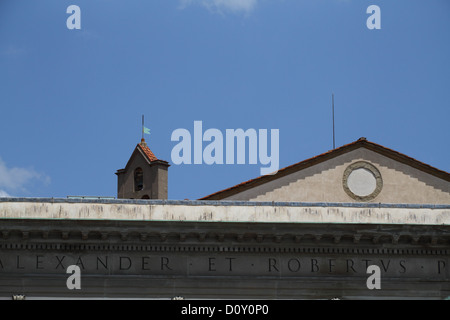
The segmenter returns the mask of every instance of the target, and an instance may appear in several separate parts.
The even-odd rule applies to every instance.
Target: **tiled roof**
[[[450,173],[440,170],[394,150],[385,147],[369,141],[365,138],[360,138],[358,140],[316,156],[281,169],[275,174],[262,176],[246,181],[234,186],[214,193],[199,199],[200,200],[220,200],[233,195],[287,175],[292,173],[309,167],[353,150],[363,147],[381,154],[395,160],[406,164],[417,169],[450,182]]]
[[[139,155],[142,156],[149,165],[155,165],[153,164],[163,165],[168,167],[170,166],[168,162],[167,161],[158,159],[155,155],[150,149],[145,141],[145,139],[141,139],[141,142],[137,145],[132,154],[125,167],[125,168],[117,170],[116,174],[118,175],[120,174],[124,174],[128,169],[134,158]]]
[[[143,152],[150,162],[157,161],[158,159],[154,154],[149,148],[146,143],[144,139],[142,139],[140,143],[136,146]]]

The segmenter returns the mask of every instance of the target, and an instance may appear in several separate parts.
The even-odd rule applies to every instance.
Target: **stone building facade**
[[[7,198],[0,198],[0,298],[4,299],[87,298],[171,299],[178,296],[187,299],[333,299],[419,298],[430,299],[446,299],[450,294],[450,174],[363,139],[350,144],[280,170],[276,175],[260,177],[194,201],[166,200],[157,187],[165,184],[145,184],[128,198],[111,200]],[[144,170],[151,168],[152,162],[138,144],[125,170],[119,176],[119,199],[121,182],[131,178],[131,190],[142,181],[133,166],[144,160],[140,167]],[[67,267],[77,265],[81,271],[81,290],[67,289]],[[374,265],[380,269],[381,289],[369,289],[367,268]],[[139,192],[147,190],[144,185],[161,198],[144,200]],[[148,170],[151,182],[158,173]]]

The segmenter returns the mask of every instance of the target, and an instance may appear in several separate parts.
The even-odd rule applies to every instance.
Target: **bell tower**
[[[157,158],[149,148],[143,137],[138,145],[137,145],[124,169],[120,169],[115,173],[118,177],[118,184],[117,199],[168,199],[168,167],[170,166],[168,162]]]

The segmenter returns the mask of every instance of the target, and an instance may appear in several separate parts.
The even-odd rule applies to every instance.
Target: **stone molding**
[[[61,237],[54,239],[43,239],[39,232],[26,233],[33,235],[25,239],[19,239],[13,235],[20,233],[16,231],[8,232],[2,231],[11,235],[0,239],[0,250],[48,250],[71,251],[83,250],[96,251],[133,251],[156,252],[244,252],[248,253],[277,252],[322,253],[355,253],[418,254],[449,254],[450,235],[446,232],[439,234],[431,230],[421,234],[411,232],[391,233],[387,232],[371,233],[340,234],[332,235],[328,233],[302,234],[227,234],[225,242],[225,234],[215,234],[204,232],[196,234],[189,234],[188,242],[186,234],[181,233],[168,235],[164,233],[144,237],[136,235],[132,237],[126,234],[117,237],[118,241],[113,243],[108,236],[94,240],[87,237],[83,239],[82,232],[76,237],[64,238],[70,232],[61,232]]]
[[[91,252],[101,251],[102,252],[160,252],[173,253],[177,252],[194,253],[243,253],[247,254],[274,253],[284,253],[315,254],[368,255],[388,255],[392,256],[397,255],[450,255],[450,250],[443,248],[378,248],[332,247],[318,247],[306,246],[284,247],[242,246],[220,246],[208,245],[202,246],[188,245],[184,246],[180,245],[106,245],[94,244],[90,245],[84,244],[56,244],[40,243],[31,244],[9,243],[0,243],[0,250],[27,251],[31,250],[48,251],[69,252],[89,250]]]
[[[276,203],[230,204],[225,201],[221,203],[198,203],[184,202],[176,204],[172,203],[167,204],[151,202],[145,203],[139,203],[118,202],[114,203],[82,202],[61,202],[53,203],[37,201],[4,201],[0,198],[0,219],[29,220],[47,220],[46,224],[51,224],[57,221],[112,221],[159,222],[163,221],[174,223],[182,222],[231,223],[246,223],[309,224],[320,223],[343,224],[368,224],[375,225],[379,224],[402,225],[450,225],[450,205],[394,205],[370,203],[346,204],[334,204],[318,203],[314,204],[292,203],[274,204]]]
[[[381,191],[383,187],[383,182],[381,174],[377,168],[369,162],[363,161],[359,161],[349,165],[344,171],[343,180],[343,188],[346,193],[353,199],[357,201],[366,202],[373,200],[378,196]],[[365,169],[372,173],[376,180],[376,186],[374,191],[370,194],[366,196],[360,196],[353,193],[350,189],[348,185],[348,179],[351,173],[357,169]]]

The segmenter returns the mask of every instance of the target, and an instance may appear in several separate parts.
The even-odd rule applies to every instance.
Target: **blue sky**
[[[445,171],[450,172],[449,124],[450,114],[450,0],[414,0],[144,0],[0,0],[0,195],[31,197],[65,197],[69,195],[116,196],[116,170],[124,167],[141,136],[141,115],[145,114],[146,124],[153,133],[145,138],[156,156],[169,162],[172,148],[171,133],[179,127],[193,132],[194,120],[202,120],[204,129],[280,129],[280,168],[332,149],[331,94],[335,94],[336,146],[347,144],[361,137],[401,152]],[[172,165],[169,169],[169,199],[195,199],[258,176],[261,165],[204,165]],[[367,7],[374,4],[381,8],[381,30],[370,30],[366,27]],[[81,30],[68,30],[66,8],[73,3],[81,8]]]

